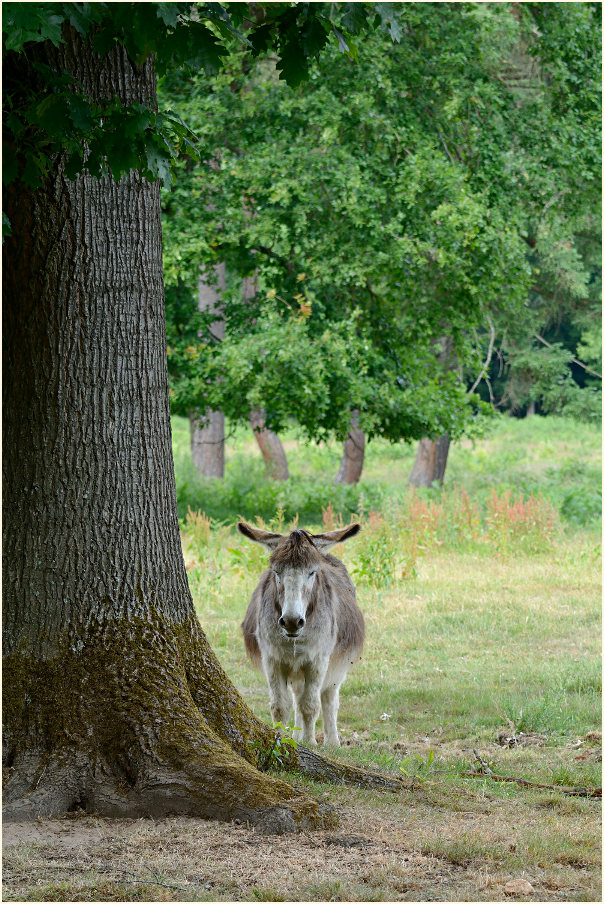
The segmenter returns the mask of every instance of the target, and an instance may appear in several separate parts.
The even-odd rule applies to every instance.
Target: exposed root
[[[495,774],[490,768],[487,762],[473,749],[475,756],[480,765],[480,769],[475,771],[457,773],[465,777],[482,777],[486,776],[495,781],[514,783],[524,787],[553,790],[566,795],[602,799],[602,787],[590,788],[578,786],[572,787],[561,786],[535,782],[520,778]]]
[[[221,820],[239,819],[269,833],[334,827],[338,821],[334,811],[258,768],[274,740],[274,731],[255,717],[222,670],[196,620],[180,627],[129,621],[102,626],[88,637],[77,654],[70,643],[53,660],[41,661],[14,656],[4,659],[6,739],[4,817],[7,821],[58,816],[78,809],[114,817],[186,815]],[[405,790],[405,781],[336,762],[300,745],[290,748],[285,767],[316,780],[389,791]]]
[[[196,744],[179,750],[179,760],[160,762],[155,756],[143,763],[134,783],[130,784],[120,775],[103,764],[85,759],[81,753],[65,752],[23,759],[6,771],[3,818],[7,822],[60,816],[80,809],[111,817],[163,817],[175,815],[185,815],[226,821],[236,819],[255,825],[265,833],[280,833],[307,829],[332,828],[339,822],[332,809],[307,797],[276,777],[261,773],[218,741],[216,745],[208,745],[207,738],[198,735]]]
[[[285,763],[287,769],[298,772],[314,780],[369,789],[396,792],[410,789],[409,783],[401,779],[331,760],[308,748],[298,745],[296,749],[288,748],[288,754]]]

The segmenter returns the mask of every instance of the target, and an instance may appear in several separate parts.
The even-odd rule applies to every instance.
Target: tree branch
[[[602,379],[602,375],[591,369],[586,365],[584,363],[573,357],[571,358],[571,362],[581,367],[587,372],[601,379]],[[546,346],[551,349],[555,349],[555,347],[538,334],[534,334],[535,338]]]
[[[491,335],[487,355],[480,374],[475,382],[469,391],[469,394],[473,393],[486,373],[491,361],[496,332],[490,317],[487,316],[487,320],[491,331]]]
[[[456,773],[465,777],[482,777],[486,776],[495,781],[510,782],[519,784],[524,787],[531,787],[550,790],[555,790],[568,795],[595,798],[601,798],[602,794],[602,788],[570,787],[559,786],[529,781],[525,779],[498,775],[493,772],[483,758],[482,758],[474,748],[473,752],[481,767],[479,771]]]
[[[290,264],[289,260],[276,253],[270,248],[266,246],[262,245],[255,245],[253,250],[258,251],[270,257],[275,260],[289,272]]]

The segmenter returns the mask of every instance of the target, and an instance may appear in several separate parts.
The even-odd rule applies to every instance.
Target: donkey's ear
[[[237,527],[240,533],[247,538],[262,545],[267,549],[272,552],[282,538],[282,535],[255,528],[243,522],[238,522]]]
[[[345,541],[358,534],[361,528],[357,522],[344,528],[316,535],[312,535],[312,542],[321,552],[325,552],[337,544]]]

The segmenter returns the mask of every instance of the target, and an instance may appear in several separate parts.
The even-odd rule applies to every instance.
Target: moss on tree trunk
[[[334,823],[334,815],[278,778],[261,773],[255,765],[259,750],[270,749],[274,732],[255,718],[222,670],[195,618],[176,628],[158,616],[147,621],[132,619],[99,623],[84,636],[72,636],[51,659],[37,659],[23,651],[4,658],[4,819],[17,819],[59,815],[80,808],[108,816],[161,816],[174,813],[221,819],[241,818],[275,832]]]

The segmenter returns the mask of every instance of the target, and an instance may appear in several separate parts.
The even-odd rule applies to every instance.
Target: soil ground
[[[277,836],[261,834],[247,825],[184,818],[119,820],[74,814],[64,818],[3,826],[3,900],[36,901],[120,900],[173,901],[370,901],[374,900],[453,901],[601,901],[599,858],[594,856],[594,837],[600,830],[600,803],[594,800],[565,797],[558,792],[530,792],[480,778],[447,784],[448,779],[435,775],[396,795],[306,783],[294,776],[291,781],[335,806],[342,822],[337,830]],[[510,893],[509,881],[525,879],[533,889],[527,894]],[[554,838],[564,836],[564,843],[553,844]]]

